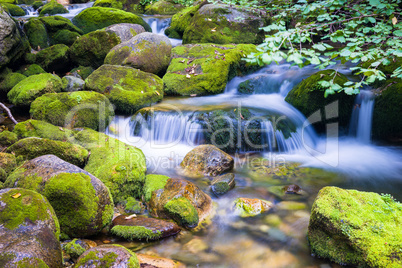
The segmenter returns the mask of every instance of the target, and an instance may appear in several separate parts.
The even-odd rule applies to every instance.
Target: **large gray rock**
[[[79,91],[83,90],[85,83],[83,79],[70,75],[66,76],[64,76],[62,80],[62,84],[63,86],[62,91],[69,92]]]
[[[135,36],[129,40],[114,47],[108,54],[105,59],[105,64],[129,66],[140,70],[146,72],[162,75],[164,74],[170,62],[172,46],[170,41],[166,36],[145,32],[147,33],[142,33]]]
[[[0,68],[6,65],[10,62],[17,59],[23,55],[27,51],[29,47],[29,43],[26,39],[22,37],[17,26],[10,16],[4,10],[0,5]]]
[[[110,32],[114,33],[120,38],[121,42],[125,42],[129,40],[136,35],[140,34],[141,33],[146,32],[143,26],[142,26],[138,24],[124,23],[119,23],[121,24],[116,24],[106,27],[105,30],[106,32]]]
[[[113,202],[108,189],[100,180],[89,173],[53,155],[45,155],[26,162],[12,173],[7,179],[5,183],[8,187],[20,187],[37,191],[42,194],[47,198],[54,209],[59,220],[62,232],[70,236],[77,237],[83,237],[96,234],[111,222],[113,214]]]
[[[62,254],[59,239],[60,229],[59,224],[54,211],[52,207],[45,197],[33,191],[19,188],[11,189],[7,188],[0,191],[0,267],[46,267],[57,268],[62,267]]]

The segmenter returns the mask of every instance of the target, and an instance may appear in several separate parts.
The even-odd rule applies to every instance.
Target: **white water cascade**
[[[143,16],[144,21],[149,24],[152,30],[152,33],[154,33],[165,36],[165,31],[170,25],[171,21],[171,17],[161,16]],[[173,47],[177,46],[182,44],[182,40],[178,39],[169,38]]]
[[[356,102],[353,110],[352,115],[350,130],[350,134],[356,136],[357,140],[363,143],[370,143],[371,137],[371,132],[372,120],[374,105],[374,97],[372,92],[368,90],[362,90],[356,98]]]

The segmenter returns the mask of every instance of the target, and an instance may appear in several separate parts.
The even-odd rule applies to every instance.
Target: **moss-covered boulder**
[[[45,74],[34,75],[27,78],[23,80],[11,89],[7,95],[9,101],[15,105],[22,106],[28,106],[37,98],[44,94],[52,92],[60,92],[62,87],[61,79],[58,76],[47,73],[43,73]]]
[[[141,150],[133,146],[128,145],[116,139],[110,137],[102,133],[99,133],[90,129],[83,129],[74,131],[73,141],[81,145],[91,152],[87,165],[85,166],[85,170],[98,177],[109,188],[116,203],[120,203],[125,201],[129,197],[141,198],[145,176],[146,168],[145,156]]]
[[[184,9],[186,7],[178,3],[173,2],[175,1],[171,1],[159,0],[161,1],[154,2],[147,6],[146,6],[145,10],[145,14],[150,15],[158,15],[156,14],[163,15],[173,15]]]
[[[140,3],[142,1],[138,0],[96,0],[94,4],[94,7],[105,7],[119,9],[136,14],[143,14],[145,10],[145,6]]]
[[[58,93],[54,93],[46,94],[36,99],[31,105],[30,113],[34,119],[46,121],[54,125],[63,126],[68,128],[83,127],[88,127],[97,130],[106,128],[114,114],[113,108],[108,99],[103,95],[96,92],[84,91],[76,91],[78,92]]]
[[[2,26],[0,29],[0,38],[1,42],[0,51],[0,69],[9,63],[12,62],[12,63],[20,59],[25,53],[29,51],[29,43],[25,36],[22,35],[19,28],[13,20],[4,10],[0,5],[0,25]]]
[[[191,22],[193,17],[198,10],[199,9],[199,5],[188,7],[187,7],[176,14],[172,17],[170,26],[165,30],[165,34],[171,38],[183,39],[182,38],[184,32]]]
[[[333,79],[332,75],[336,70],[324,70],[316,73],[305,79],[293,88],[288,94],[285,99],[285,100],[299,110],[303,114],[308,118],[308,117],[318,111],[320,116],[322,115],[322,120],[313,124],[317,131],[321,132],[325,131],[326,124],[333,121],[337,116],[340,127],[348,127],[352,112],[355,98],[355,95],[348,95],[343,91],[330,95],[327,97],[324,96],[325,89],[317,82],[322,81],[328,81]],[[342,85],[349,80],[343,74],[337,73],[334,82]],[[331,104],[331,112],[326,106]],[[329,118],[326,118],[325,111],[330,115]]]
[[[17,167],[17,163],[15,155],[7,153],[0,152],[0,168],[1,170],[2,168],[6,175],[10,173]],[[0,181],[4,182],[5,180],[5,178],[1,179],[0,180]]]
[[[172,49],[172,59],[166,73],[163,78],[165,92],[174,95],[182,95],[186,96],[194,94],[205,95],[218,94],[223,92],[228,81],[237,75],[241,75],[255,69],[256,67],[251,67],[241,60],[246,54],[256,51],[255,45],[230,45],[222,46],[210,44],[196,45],[188,45],[178,46]]]
[[[180,232],[180,228],[177,224],[163,220],[151,218],[143,217],[140,216],[132,218],[127,215],[120,215],[113,220],[111,228],[111,233],[117,236],[130,240],[144,240],[149,241],[156,240],[170,236],[174,235]]]
[[[249,9],[244,7],[221,4],[208,4],[202,6],[194,15],[189,24],[186,28],[183,34],[183,44],[198,43],[234,44],[244,44],[248,43],[255,44],[260,44],[264,38],[264,32],[259,28],[266,26],[269,22],[266,13],[260,10],[254,9]]]
[[[151,198],[153,191],[161,189],[163,189],[166,184],[169,177],[164,175],[163,175],[150,174],[145,177],[145,181],[143,189],[145,200],[148,203]]]
[[[233,189],[235,186],[235,176],[233,173],[229,173],[216,177],[211,183],[211,190],[216,196],[220,196],[225,194],[229,191]]]
[[[173,219],[182,226],[190,228],[194,228],[204,221],[212,212],[212,203],[211,198],[192,183],[186,180],[172,178],[168,180],[163,189],[153,191],[152,196],[149,202],[149,209],[150,213],[153,217]]]
[[[216,176],[221,174],[232,169],[234,165],[234,161],[232,157],[228,154],[219,149],[213,145],[200,145],[195,148],[188,153],[185,157],[180,165],[187,176],[193,177],[212,176]]]
[[[73,134],[69,129],[65,129],[58,127],[46,122],[31,119],[23,122],[18,123],[14,128],[13,133],[17,135],[18,138],[22,138],[35,137],[44,138],[54,140],[63,141],[67,141]]]
[[[55,0],[52,0],[50,1],[39,9],[39,14],[40,16],[51,15],[68,13],[68,11],[64,6],[60,4]]]
[[[37,10],[45,4],[41,1],[35,1],[32,5],[32,7],[35,9],[33,10]]]
[[[0,82],[0,95],[6,95],[13,87],[26,78],[26,76],[22,74],[18,73],[10,73],[3,78],[5,79]]]
[[[24,10],[19,6],[13,4],[7,3],[0,3],[0,4],[4,9],[7,12],[12,16],[25,16],[26,14]]]
[[[79,91],[83,90],[85,83],[81,78],[75,76],[69,75],[62,77],[62,84],[63,86],[62,91],[67,92],[72,92]]]
[[[114,24],[123,23],[141,24],[145,29],[145,30],[151,32],[150,26],[140,17],[134,14],[120,10],[112,8],[98,7],[93,7],[84,10],[80,13],[73,19],[73,23],[81,29],[86,33],[100,29]]]
[[[48,47],[48,36],[46,28],[42,21],[36,18],[31,18],[28,22],[24,24],[24,29],[28,38],[30,44],[32,48],[36,50],[43,49]]]
[[[96,69],[97,68],[102,65],[106,56],[112,48],[119,44],[120,44],[121,40],[115,33],[103,30],[98,30],[87,34],[82,36],[74,42],[69,51],[72,61],[78,65],[90,66]]]
[[[81,245],[79,242],[81,241],[77,239],[73,239],[73,240],[64,245],[63,249],[65,253],[73,259],[77,259],[85,252],[85,248],[81,246]]]
[[[18,137],[15,133],[8,131],[3,131],[1,132],[0,133],[0,147],[7,147],[13,144],[18,141]]]
[[[152,33],[142,33],[135,36],[131,39],[116,46],[108,53],[105,59],[105,64],[118,65],[123,65],[135,68],[145,72],[153,73],[162,76],[165,72],[170,62],[172,45],[167,37]]]
[[[264,212],[266,212],[270,210],[273,206],[273,204],[269,201],[258,199],[243,198],[239,198],[234,201],[234,206],[236,213],[237,213],[242,217],[251,217],[259,215]]]
[[[141,108],[156,102],[162,100],[163,96],[163,82],[159,77],[153,74],[143,72],[139,70],[130,67],[110,65],[103,65],[90,75],[85,81],[85,89],[95,91],[103,94],[108,97],[111,103],[115,105],[117,111],[127,114],[132,114]]]
[[[113,201],[109,191],[105,185],[98,179],[89,173],[53,155],[45,155],[26,162],[12,173],[7,179],[5,185],[12,187],[19,187],[34,190],[42,194],[47,198],[54,209],[59,220],[62,232],[68,236],[77,237],[81,237],[90,236],[98,233],[106,226],[110,224],[113,216]]]
[[[128,249],[122,246],[118,245],[100,245],[102,246],[95,247],[88,250],[78,258],[75,268],[84,268],[89,267],[100,268],[104,267],[117,268],[121,267],[134,268],[141,268],[135,253]]]
[[[7,151],[14,154],[18,157],[18,156],[22,156],[24,159],[29,160],[43,155],[52,154],[72,164],[82,167],[84,166],[88,157],[88,151],[82,147],[78,145],[74,145],[68,142],[56,141],[34,137],[33,137],[20,140],[8,148]]]
[[[386,84],[381,88],[375,92],[376,94],[374,106],[373,117],[372,134],[375,139],[379,139],[402,143],[402,126],[399,114],[402,114],[402,109],[401,105],[402,101],[402,80],[392,79],[394,80],[388,80]]]
[[[138,34],[145,32],[145,31],[144,27],[138,24],[126,23],[118,23],[120,24],[115,24],[107,27],[103,30],[110,33],[114,33],[120,38],[121,42],[125,42],[129,40]]]
[[[21,69],[20,70],[24,76],[30,76],[39,74],[46,73],[39,65],[35,64],[30,64],[32,65],[26,66]]]
[[[80,77],[84,80],[91,74],[95,71],[94,70],[92,67],[88,66],[80,66],[73,69],[69,72],[70,74],[75,76]]]
[[[69,47],[63,44],[59,44],[52,46],[42,50],[36,54],[36,63],[42,67],[42,68],[48,72],[61,72],[69,70],[69,57],[68,53]]]
[[[361,267],[398,267],[402,266],[401,240],[402,232],[400,225],[402,221],[402,204],[396,201],[389,195],[381,195],[374,193],[351,190],[346,190],[335,187],[325,187],[319,193],[312,207],[312,212],[308,229],[308,237],[312,252],[318,256],[322,257],[343,265],[351,265]]]
[[[2,245],[0,253],[0,260],[2,267],[52,267],[50,268],[62,267],[62,254],[59,239],[60,229],[58,220],[52,207],[44,196],[36,192],[25,189],[16,188],[14,189],[6,189],[0,190],[0,237]]]
[[[63,29],[54,34],[52,38],[52,44],[63,44],[69,46],[70,46],[81,36],[79,33],[64,29]]]

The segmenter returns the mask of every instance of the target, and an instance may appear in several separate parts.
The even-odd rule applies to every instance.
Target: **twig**
[[[15,125],[18,124],[18,123],[13,116],[11,112],[4,104],[0,102],[0,107],[2,107],[7,113],[9,117]]]

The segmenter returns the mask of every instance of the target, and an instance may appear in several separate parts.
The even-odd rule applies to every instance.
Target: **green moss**
[[[45,73],[46,73],[39,65],[35,64],[32,64],[27,67],[23,69],[23,75],[28,77],[29,76]]]
[[[88,127],[96,130],[101,129],[105,129],[114,114],[113,108],[106,97],[96,92],[84,91],[79,91],[77,92],[73,92],[46,94],[36,99],[31,106],[30,112],[35,119],[46,121],[59,126],[64,126],[68,128],[81,127]]]
[[[0,152],[0,168],[6,173],[10,173],[17,167],[17,163],[15,155],[6,153]],[[2,180],[0,181],[4,181],[6,180]]]
[[[24,56],[24,61],[28,64],[35,64],[36,60],[36,54],[32,53],[26,53]]]
[[[34,9],[35,10],[36,10],[44,5],[45,4],[41,1],[35,1],[32,5],[32,6]]]
[[[69,57],[68,53],[69,47],[63,44],[59,44],[52,46],[42,50],[37,53],[36,56],[37,64],[39,65],[45,70],[49,72],[66,70],[66,68],[68,68]]]
[[[13,230],[19,227],[19,226],[27,224],[26,221],[28,219],[33,222],[38,221],[48,221],[53,218],[55,225],[55,233],[56,237],[59,237],[60,230],[59,223],[52,207],[46,199],[38,193],[26,189],[16,188],[7,191],[0,196],[0,202],[6,204],[0,215],[0,224],[8,229]]]
[[[60,173],[46,182],[43,193],[52,205],[58,217],[62,231],[67,234],[73,236],[80,236],[80,233],[92,225],[97,213],[99,199],[96,195],[94,187],[92,186],[90,177],[82,173],[68,174],[70,173]]]
[[[77,244],[77,239],[75,239],[65,245],[64,248],[65,252],[69,255],[74,259],[76,259],[80,256],[85,252],[85,250],[78,242]]]
[[[84,31],[84,33],[88,33],[114,24],[123,23],[128,23],[139,24],[143,26],[145,30],[150,32],[152,31],[149,25],[140,17],[134,14],[130,13],[120,10],[111,8],[99,7],[93,7],[84,10],[80,13],[73,19],[73,23]]]
[[[194,15],[198,10],[199,9],[199,5],[196,6],[188,7],[182,10],[173,16],[171,22],[168,32],[170,31],[170,34],[167,35],[171,38],[178,38],[175,36],[171,36],[176,33],[179,37],[179,39],[181,39],[185,30],[189,25]]]
[[[264,200],[256,199],[240,198],[239,198],[234,201],[235,209],[239,214],[242,217],[253,217],[259,215],[264,212],[268,211],[272,205],[271,202]]]
[[[2,189],[4,185],[3,182],[6,181],[7,177],[7,174],[4,169],[0,167],[0,189]]]
[[[184,226],[192,228],[197,226],[198,224],[199,218],[198,213],[196,209],[191,203],[190,201],[183,197],[179,197],[181,198],[177,198],[173,199],[165,204],[164,208],[167,213],[176,221],[180,224]]]
[[[13,87],[26,78],[26,76],[19,73],[11,73],[7,75],[6,75],[3,81],[0,82],[0,94],[3,93],[7,94]]]
[[[57,2],[56,0],[52,0],[46,4],[40,9],[40,13],[39,16],[50,15],[61,14],[68,13],[68,10],[64,8],[64,6],[58,3]]]
[[[117,111],[127,114],[132,114],[141,108],[149,105],[155,102],[162,100],[163,96],[163,81],[156,75],[143,72],[137,69],[121,66],[107,65],[103,65],[90,75],[85,81],[85,89],[95,91],[106,95],[115,106]]]
[[[176,4],[172,2],[161,0],[156,2],[151,3],[151,5],[147,6],[145,10],[145,14],[152,15],[158,14],[163,15],[173,15],[185,8],[184,6],[180,4]]]
[[[361,267],[400,267],[402,264],[402,247],[400,239],[402,235],[402,229],[399,227],[402,222],[402,206],[399,202],[395,202],[389,195],[385,195],[381,196],[375,193],[361,192],[354,190],[345,190],[334,187],[325,187],[319,193],[313,205],[308,232],[309,240],[312,252],[322,257],[327,258],[337,263],[344,264],[353,265]]]
[[[8,148],[8,152],[12,152],[17,156],[23,155],[25,159],[29,160],[43,155],[52,154],[72,164],[83,167],[88,157],[88,151],[82,147],[78,145],[74,145],[67,142],[55,141],[47,139],[43,139],[34,137],[30,138],[23,139]]]
[[[43,260],[33,257],[28,257],[30,258],[25,258],[15,263],[15,267],[18,268],[49,268],[49,267]]]
[[[99,133],[89,129],[75,132],[75,141],[92,152],[84,169],[89,172],[101,180],[109,189],[116,203],[122,202],[129,197],[141,198],[146,169],[145,157],[141,150],[112,138],[102,133]]]
[[[129,211],[131,213],[141,213],[143,211],[143,207],[141,202],[132,197],[128,197],[126,201],[127,201],[125,205],[125,211]]]
[[[16,5],[7,3],[1,3],[1,4],[6,12],[7,12],[12,16],[25,16],[26,14],[24,10],[20,7]]]
[[[220,46],[208,44],[201,45],[188,45],[175,47],[172,51],[172,59],[167,71],[163,79],[165,92],[169,94],[188,95],[195,94],[206,95],[222,93],[226,86],[227,81],[237,75],[243,74],[256,69],[245,64],[241,59],[247,54],[257,50],[254,45],[232,45]],[[189,74],[185,69],[190,67],[194,69],[195,74]]]
[[[377,94],[374,105],[372,133],[374,138],[379,139],[387,140],[391,141],[400,139],[402,136],[402,124],[398,123],[400,120],[400,114],[402,114],[402,108],[400,104],[402,103],[402,80],[400,79],[387,80],[387,81]]]
[[[95,247],[94,249],[92,249],[79,259],[76,265],[78,267],[86,267],[89,263],[92,267],[97,268],[110,267],[114,266],[118,256],[115,252],[105,252],[100,249],[98,251]],[[133,252],[126,248],[122,246],[118,245],[110,245],[114,247],[118,247],[123,249],[127,252],[130,257],[127,261],[127,263],[125,267],[130,268],[141,268],[137,256]]]
[[[140,0],[96,0],[94,4],[94,7],[107,7],[117,9],[119,9],[136,14],[143,14],[145,10],[145,8],[141,3],[140,5]]]
[[[163,189],[167,182],[167,181],[169,178],[168,176],[162,175],[150,174],[145,177],[144,191],[145,201],[148,202],[151,198],[153,190],[154,191],[159,189]]]
[[[61,128],[53,125],[49,123],[43,121],[33,120],[32,119],[19,123],[16,125],[13,131],[18,137],[22,138],[35,137],[51,139],[51,140],[66,141],[72,134],[70,130]]]
[[[71,30],[60,30],[53,36],[52,40],[52,44],[63,44],[69,46],[70,46],[81,36],[79,33],[70,31]]]
[[[106,56],[110,50],[121,42],[120,38],[114,33],[103,30],[99,30],[94,32],[89,33],[81,37],[71,46],[70,51],[70,57],[76,64],[86,66],[92,66],[93,68],[97,68],[102,65]]]
[[[44,24],[39,19],[35,18],[31,18],[28,22],[24,24],[24,28],[31,46],[34,49],[38,50],[39,48],[43,49],[48,47],[48,42],[47,31]]]
[[[15,86],[12,89],[7,95],[8,99],[15,105],[22,106],[28,106],[38,97],[46,93],[53,92],[60,92],[62,87],[61,80],[59,77],[48,73],[43,74],[34,75],[27,78],[20,82]]]
[[[69,19],[59,16],[49,16],[47,17],[43,17],[39,18],[41,22],[42,21],[50,35],[54,34],[60,30],[69,30],[73,32],[76,32],[80,34],[83,34],[82,30],[75,26]]]
[[[69,73],[75,74],[75,73],[77,74],[84,80],[91,74],[95,71],[94,70],[92,67],[79,66],[79,67],[72,69]]]
[[[114,226],[111,230],[111,233],[117,236],[130,240],[144,240],[148,241],[151,240],[156,240],[160,239],[162,235],[160,231],[152,231],[152,230],[142,226],[124,226],[116,225],[118,226]]]
[[[324,96],[325,89],[318,84],[319,81],[328,81],[333,79],[332,73],[335,73],[335,70],[324,70],[316,73],[301,82],[290,91],[286,97],[285,100],[296,108],[307,117],[311,115],[315,112],[321,110],[323,116],[321,121],[313,125],[317,130],[321,132],[325,131],[326,124],[330,122],[334,118],[326,119],[324,112],[324,107],[338,100],[339,113],[338,118],[339,125],[343,127],[348,127],[354,102],[355,96],[345,94],[343,91],[330,95],[326,99]],[[334,82],[342,85],[349,80],[342,74],[338,73],[334,81]]]

